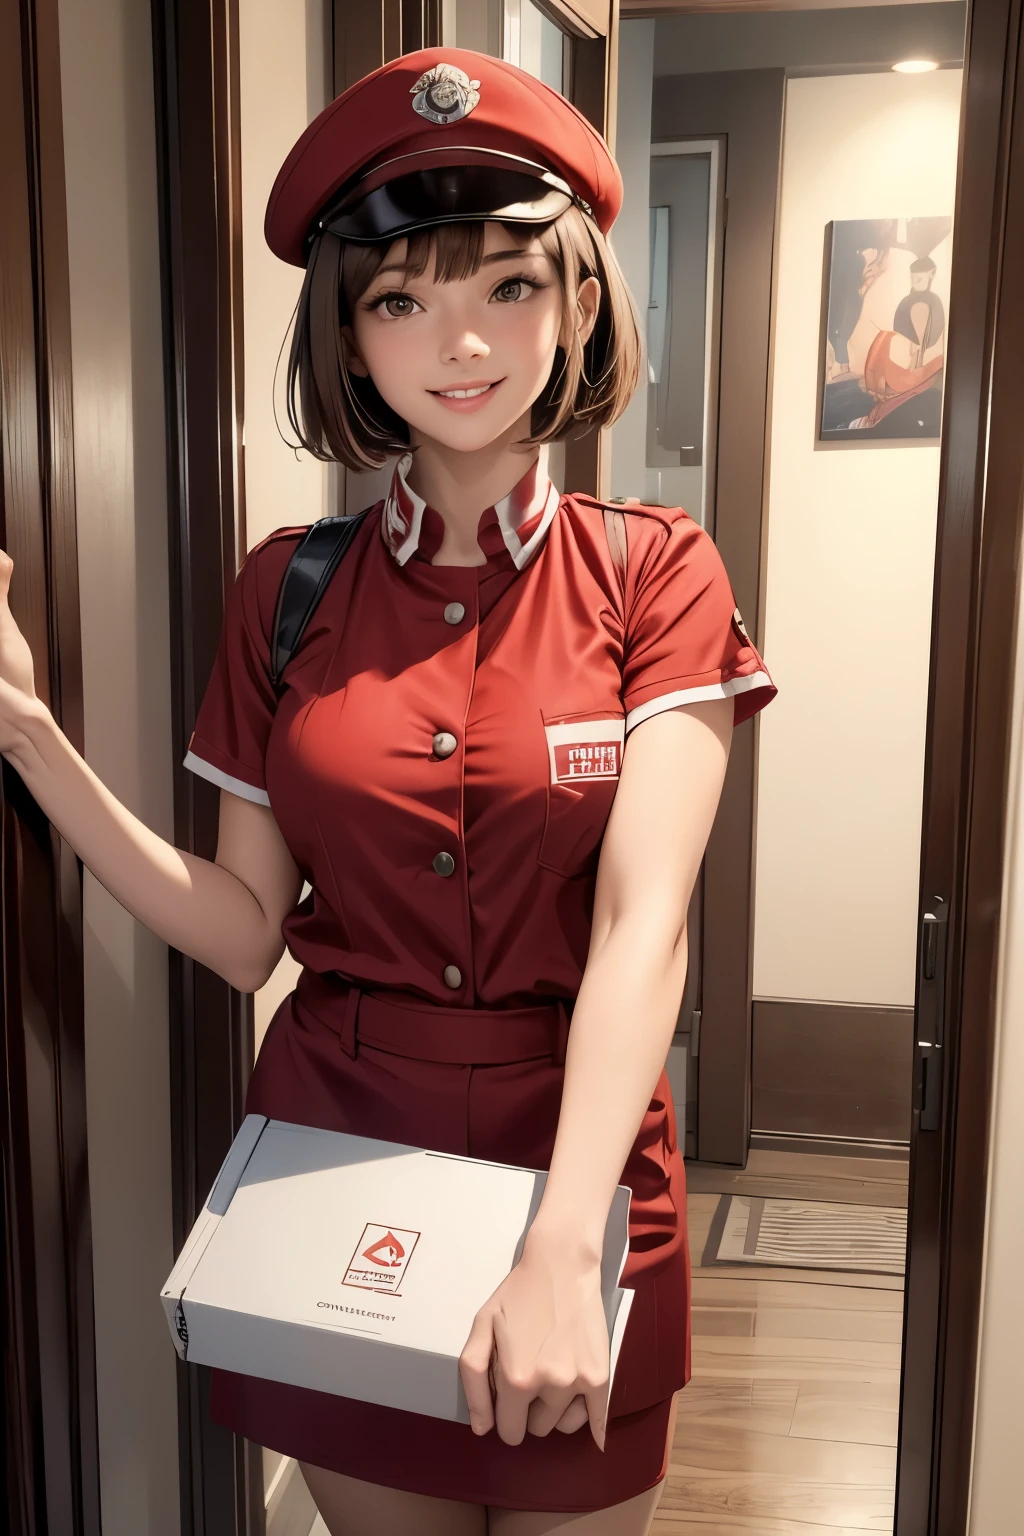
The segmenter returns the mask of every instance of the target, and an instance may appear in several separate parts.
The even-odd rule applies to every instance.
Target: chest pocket
[[[547,757],[547,806],[538,862],[544,867],[567,877],[584,870],[601,842],[618,783],[624,744],[624,716],[590,711],[578,713],[541,712]]]

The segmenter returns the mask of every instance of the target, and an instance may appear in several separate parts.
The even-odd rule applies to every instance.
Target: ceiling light
[[[907,59],[893,65],[892,69],[897,72],[912,74],[922,73],[935,70],[939,67],[937,61],[921,59]]]

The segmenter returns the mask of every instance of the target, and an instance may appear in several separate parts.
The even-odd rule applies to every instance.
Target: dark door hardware
[[[919,1126],[922,1131],[938,1131],[942,1097],[946,957],[948,926],[948,902],[936,895],[926,902],[921,918],[917,1015],[918,1066],[915,1075],[915,1108],[919,1113]]]
[[[943,1021],[945,997],[946,943],[948,931],[948,904],[943,898],[936,896],[926,903],[921,921],[918,1014],[918,1044],[924,1046],[942,1047],[943,1042]]]

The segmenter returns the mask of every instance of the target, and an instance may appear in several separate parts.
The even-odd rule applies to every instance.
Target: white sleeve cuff
[[[266,790],[255,787],[226,773],[210,764],[190,750],[183,760],[184,766],[218,786],[254,803],[270,806],[270,800]]]
[[[772,681],[766,672],[760,671],[722,682],[670,692],[654,697],[627,713],[625,723],[626,734],[644,720],[658,713],[677,706],[724,698],[762,687],[772,687]]]

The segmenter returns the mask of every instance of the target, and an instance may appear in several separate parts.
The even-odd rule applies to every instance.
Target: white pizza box
[[[469,1418],[457,1364],[476,1313],[516,1263],[545,1186],[544,1172],[247,1115],[208,1198],[161,1294],[176,1350],[186,1360],[460,1422]],[[618,1186],[607,1221],[601,1273],[613,1371],[634,1293],[618,1285],[628,1249],[629,1188]]]

